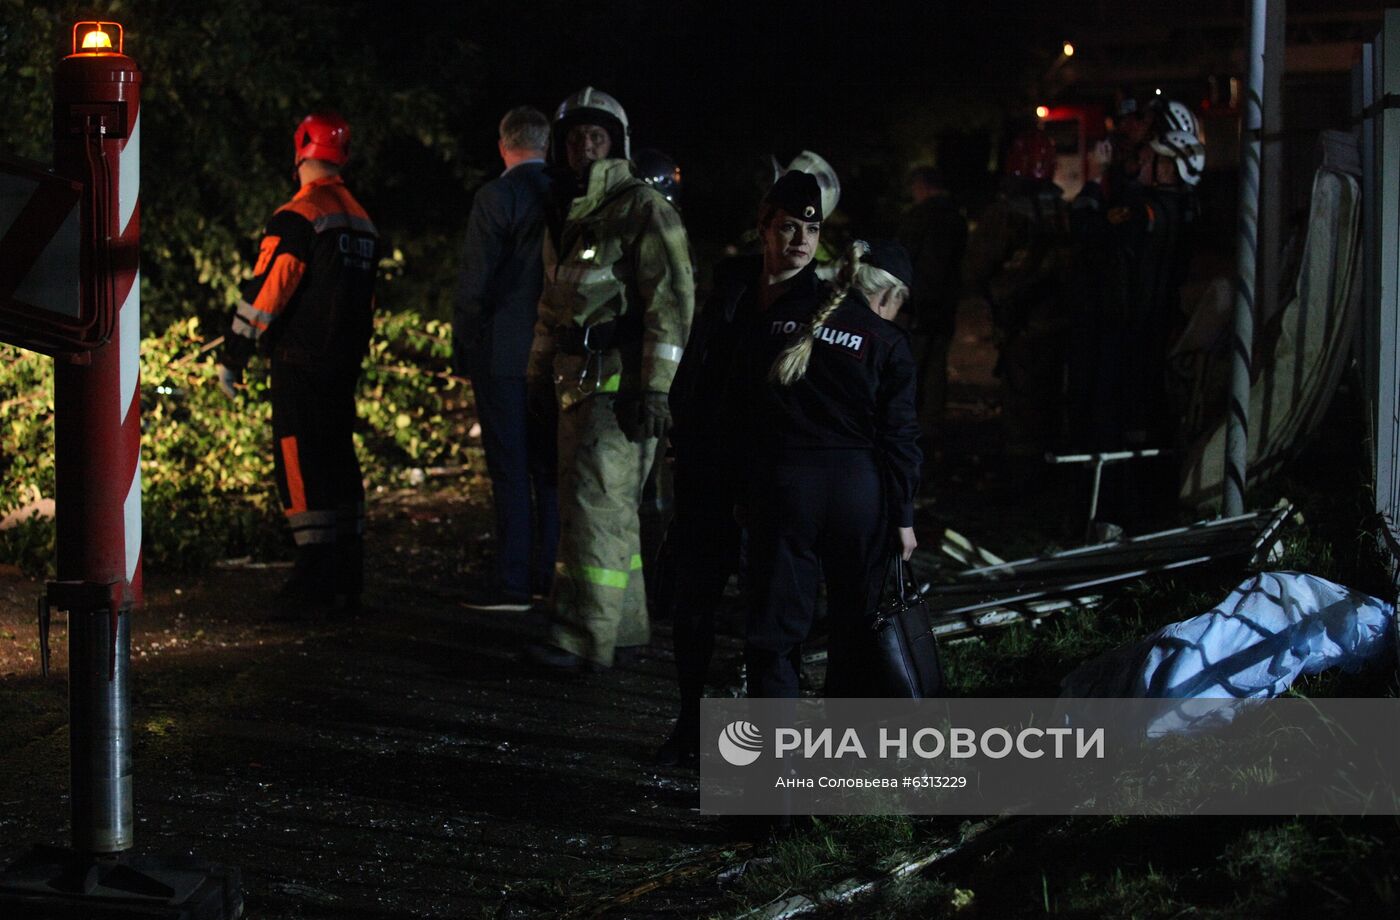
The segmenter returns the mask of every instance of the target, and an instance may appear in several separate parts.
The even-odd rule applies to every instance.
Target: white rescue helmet
[[[587,86],[562,101],[555,112],[551,132],[549,162],[558,165],[566,165],[568,161],[564,147],[569,129],[578,124],[595,124],[606,129],[611,137],[610,158],[630,159],[630,126],[625,111],[618,101],[608,93]]]
[[[1200,134],[1198,120],[1189,107],[1178,101],[1173,100],[1167,102],[1162,112],[1162,123],[1166,130],[1162,133],[1181,132],[1199,138]]]
[[[1201,141],[1193,134],[1182,131],[1171,131],[1151,141],[1151,148],[1155,153],[1174,159],[1178,174],[1185,184],[1194,186],[1199,183],[1205,167],[1205,148]]]
[[[841,192],[841,186],[836,172],[824,158],[810,150],[803,150],[784,168],[773,158],[774,182],[786,172],[795,171],[806,172],[815,178],[821,191],[822,207],[822,220],[829,218],[839,203]]]

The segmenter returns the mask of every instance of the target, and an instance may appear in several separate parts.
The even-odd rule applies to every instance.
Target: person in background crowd
[[[465,605],[476,609],[528,610],[534,595],[547,594],[552,580],[559,528],[553,427],[532,419],[527,409],[525,375],[543,280],[541,249],[544,230],[544,204],[548,189],[544,158],[549,136],[549,119],[533,107],[519,107],[508,112],[499,124],[498,150],[506,170],[476,192],[468,222],[461,275],[454,305],[453,338],[453,372],[471,379],[493,496],[497,553],[493,585],[469,595]]]
[[[955,331],[957,306],[961,291],[961,271],[967,243],[967,222],[953,201],[941,173],[932,167],[920,166],[910,172],[908,186],[915,205],[903,216],[898,237],[910,255],[913,271],[913,281],[907,310],[912,314],[912,336],[916,361],[919,369],[919,411],[921,427],[930,451],[934,449],[937,431],[946,404],[948,351]]]
[[[984,212],[968,242],[964,276],[972,290],[985,297],[991,307],[999,351],[997,373],[1003,380],[1006,437],[1013,452],[1038,456],[1061,437],[1064,398],[1063,372],[1069,323],[1062,295],[1071,257],[1067,209],[1060,187],[1053,182],[1058,154],[1053,141],[1044,131],[1032,129],[1017,135],[1006,154],[1000,197]]]
[[[1140,104],[1129,89],[1119,91],[1110,140],[1111,159],[1106,166],[1094,167],[1091,163],[1090,168],[1095,170],[1095,179],[1108,200],[1115,200],[1125,194],[1130,185],[1137,181],[1140,155],[1152,136],[1155,116],[1152,106]]]
[[[274,465],[279,494],[296,546],[295,568],[279,597],[294,610],[313,608],[356,609],[363,587],[364,487],[353,441],[356,386],[371,334],[379,238],[374,224],[346,186],[340,174],[350,155],[350,125],[336,113],[309,114],[294,131],[295,168],[300,190],[269,219],[253,272],[229,321],[218,369],[219,386],[233,399],[251,355],[258,350],[270,360]]]
[[[857,240],[846,254],[834,288],[814,311],[809,300],[779,304],[762,313],[745,362],[749,384],[737,405],[745,407],[748,482],[741,515],[750,528],[751,609],[745,637],[749,696],[790,699],[797,697],[801,647],[813,626],[817,580],[825,579],[831,628],[828,649],[827,696],[862,696],[859,676],[882,565],[889,563],[891,546],[907,560],[915,548],[913,509],[922,460],[915,404],[916,372],[907,334],[891,321],[906,299],[914,274],[906,251],[896,242],[881,242],[869,247]]]
[[[820,303],[823,291],[814,260],[821,232],[822,200],[818,181],[806,172],[788,171],[779,178],[759,205],[757,229],[761,250],[758,254],[734,256],[717,265],[712,292],[697,320],[671,391],[676,511],[666,537],[674,563],[670,596],[680,705],[674,729],[655,757],[662,764],[698,763],[700,703],[714,646],[714,617],[729,578],[740,566],[742,531],[732,512],[744,484],[730,471],[738,444],[730,411],[739,381],[735,361],[758,316],[778,312],[810,315]]]
[[[1179,296],[1190,262],[1200,212],[1194,190],[1205,166],[1204,147],[1194,133],[1172,130],[1151,138],[1140,154],[1138,173],[1118,197],[1109,199],[1100,179],[1115,161],[1110,142],[1101,143],[1091,155],[1089,179],[1070,210],[1075,243],[1074,302],[1078,311],[1076,360],[1070,365],[1076,449],[1102,451],[1175,447],[1176,426],[1165,406],[1166,356],[1184,320]],[[1137,462],[1105,472],[1100,507],[1103,519],[1134,530],[1152,522],[1155,508],[1169,502],[1174,491],[1170,463]]]
[[[555,170],[542,253],[545,277],[527,375],[531,406],[542,418],[557,413],[561,534],[547,641],[529,647],[527,662],[556,671],[595,670],[612,666],[620,649],[635,649],[649,642],[638,513],[642,490],[671,419],[668,394],[686,343],[694,308],[694,279],[687,238],[678,211],[661,193],[634,176],[629,156],[629,126],[624,109],[609,95],[589,86],[562,102],[555,116],[549,154]]]

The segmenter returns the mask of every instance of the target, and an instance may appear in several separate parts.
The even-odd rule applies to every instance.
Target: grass
[[[1238,578],[1237,572],[1225,577],[1207,571],[1194,576],[1155,576],[1131,586],[1122,594],[1098,607],[1066,611],[1034,628],[1022,624],[989,633],[980,641],[949,643],[941,649],[951,685],[960,696],[1027,697],[1058,696],[1060,681],[1081,663],[1125,643],[1135,641],[1163,625],[1206,610],[1221,599]]]
[[[741,904],[751,906],[777,900],[793,894],[813,894],[853,877],[867,878],[888,871],[907,859],[915,857],[920,845],[932,842],[935,822],[904,816],[833,816],[815,818],[809,828],[774,843],[764,859],[753,860],[741,880],[736,893]]]

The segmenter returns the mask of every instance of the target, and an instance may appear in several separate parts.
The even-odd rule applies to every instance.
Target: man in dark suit
[[[498,149],[506,170],[477,191],[469,219],[462,274],[454,306],[454,372],[471,379],[493,493],[496,520],[497,564],[494,583],[471,592],[465,605],[479,609],[528,610],[534,596],[549,592],[559,534],[553,425],[532,418],[527,410],[525,374],[543,281],[541,250],[548,185],[544,160],[550,128],[546,115],[531,107],[519,107],[506,114],[500,124]]]

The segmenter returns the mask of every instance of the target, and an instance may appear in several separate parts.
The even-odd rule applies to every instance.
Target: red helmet
[[[1056,170],[1057,151],[1054,143],[1046,132],[1039,130],[1030,130],[1016,136],[1008,152],[1005,163],[1005,171],[1008,176],[1019,177],[1028,177],[1041,180],[1052,179]]]
[[[295,160],[296,165],[307,159],[316,159],[343,166],[349,158],[350,126],[340,115],[333,112],[318,112],[306,116],[298,126],[294,134]]]

